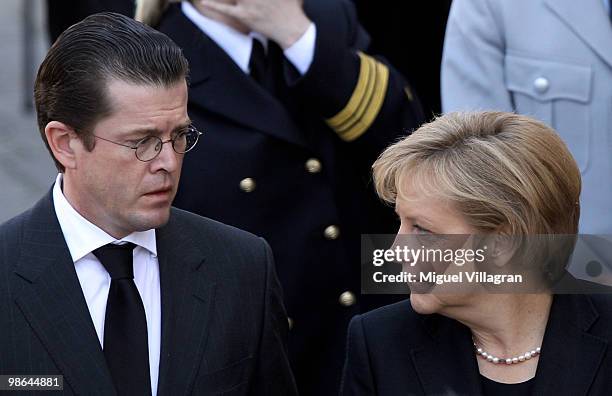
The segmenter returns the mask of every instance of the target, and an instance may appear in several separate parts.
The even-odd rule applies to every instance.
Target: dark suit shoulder
[[[598,311],[600,315],[605,316],[608,320],[612,320],[612,294],[589,294],[588,297]]]
[[[422,315],[415,312],[412,307],[409,299],[407,299],[393,304],[381,307],[363,314],[360,317],[364,332],[368,337],[375,337],[379,339],[393,339],[387,337],[405,337],[401,343],[418,343],[419,337],[426,335],[426,329],[422,323],[427,320],[429,316],[439,316],[437,315]]]
[[[607,335],[610,340],[612,340],[612,294],[591,294],[585,296],[590,301],[598,316],[595,325],[595,329],[602,329],[605,335]]]
[[[2,245],[8,241],[14,241],[18,240],[18,236],[23,228],[23,224],[28,216],[28,211],[21,214],[10,219],[6,221],[0,225],[0,241],[2,241]]]
[[[199,231],[204,235],[214,234],[218,238],[226,240],[234,240],[241,244],[247,243],[248,244],[261,244],[260,238],[253,234],[230,225],[225,224],[215,220],[173,207],[171,212],[171,216],[174,217],[174,220],[185,224]]]
[[[26,225],[31,217],[32,215],[32,209],[30,209],[8,220],[0,225],[0,269],[7,265],[18,262],[16,259],[18,254]]]
[[[191,241],[192,248],[199,249],[208,257],[222,258],[237,270],[243,270],[247,273],[263,269],[258,265],[265,265],[271,258],[267,255],[271,255],[267,242],[263,239],[241,229],[189,212],[176,208],[172,208],[170,220],[167,225],[159,230],[160,234],[178,235]]]
[[[362,319],[366,322],[378,324],[389,324],[399,320],[397,319],[404,320],[410,316],[412,320],[416,320],[418,315],[412,308],[409,298],[408,298],[399,302],[381,307],[368,312],[361,315]]]

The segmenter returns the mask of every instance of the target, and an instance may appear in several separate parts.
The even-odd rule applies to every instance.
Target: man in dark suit
[[[195,1],[169,5],[159,20],[147,18],[147,12],[140,14],[143,19],[171,37],[183,50],[191,65],[189,110],[195,125],[206,133],[206,145],[200,146],[187,158],[176,202],[178,207],[217,219],[263,236],[272,245],[292,329],[289,335],[290,355],[300,394],[323,395],[337,393],[344,354],[346,328],[351,317],[380,303],[360,297],[360,233],[391,233],[397,230],[396,215],[374,196],[370,182],[370,166],[381,150],[398,137],[408,133],[423,120],[418,99],[404,78],[382,59],[368,55],[369,37],[357,21],[354,6],[345,0],[307,0],[303,2],[296,0],[240,0],[211,2]],[[159,9],[151,9],[151,15],[160,15]]]
[[[234,228],[171,207],[178,183],[184,154],[196,145],[200,133],[192,127],[187,111],[187,62],[178,47],[165,35],[120,14],[97,14],[68,29],[50,50],[40,68],[36,82],[35,95],[40,132],[60,171],[53,189],[31,209],[0,226],[0,375],[63,375],[64,394],[131,395],[240,394],[292,395],[296,392],[286,353],[287,321],[269,247],[264,240]]]

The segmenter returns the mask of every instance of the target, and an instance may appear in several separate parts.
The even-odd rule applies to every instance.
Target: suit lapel
[[[190,64],[190,106],[198,107],[229,119],[249,129],[254,129],[292,143],[305,146],[307,142],[284,105],[240,69],[222,49],[187,18],[183,14],[178,5],[170,6],[159,29],[170,36],[182,49]]]
[[[542,352],[538,364],[534,394],[559,394],[586,395],[598,371],[607,347],[607,341],[588,333],[589,328],[597,320],[598,314],[587,295],[555,295],[551,309],[550,316],[542,346]]]
[[[588,0],[584,1],[568,0],[545,0],[546,5],[572,30],[586,42],[608,65],[612,66],[612,32],[610,26],[610,21],[601,0]]]
[[[111,395],[115,394],[110,374],[107,368],[106,363],[70,254],[54,211],[51,192],[32,209],[30,217],[24,227],[20,258],[15,273],[16,280],[22,287],[16,298],[15,302],[61,372],[66,382],[76,394],[96,394]]]
[[[185,228],[177,221],[174,208],[169,223],[157,231],[157,245],[160,270],[162,313],[162,334],[158,394],[190,394],[205,349],[214,301],[215,284],[213,274],[203,274],[205,267],[205,259],[202,247],[192,239],[195,230]]]
[[[423,318],[423,323],[426,327],[430,337],[424,341],[422,346],[411,351],[412,359],[425,394],[430,395],[438,394],[451,395],[478,395],[482,394],[476,359],[469,329],[458,322],[436,315],[429,315]]]

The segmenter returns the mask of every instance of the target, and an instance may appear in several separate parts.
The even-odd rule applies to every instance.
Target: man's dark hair
[[[188,63],[181,50],[169,37],[143,24],[125,16],[115,13],[100,13],[88,17],[66,30],[51,47],[38,71],[34,92],[39,130],[45,143],[51,154],[59,171],[63,172],[64,168],[52,154],[44,132],[46,125],[51,121],[59,121],[68,125],[79,135],[88,150],[92,150],[95,145],[91,130],[99,120],[111,114],[113,109],[107,94],[108,80],[113,79],[131,83],[165,87],[169,87],[188,77]]]

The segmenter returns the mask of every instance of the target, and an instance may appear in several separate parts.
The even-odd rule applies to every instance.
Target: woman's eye
[[[432,233],[428,230],[424,228],[423,228],[417,224],[414,224],[413,227],[413,231],[417,234],[430,234]]]

